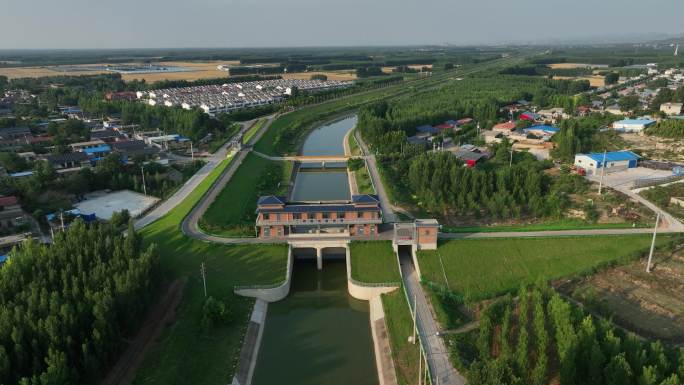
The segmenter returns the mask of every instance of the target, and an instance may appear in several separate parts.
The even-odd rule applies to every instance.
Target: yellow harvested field
[[[601,87],[605,86],[605,79],[603,76],[597,75],[594,75],[590,76],[575,77],[559,76],[554,76],[554,79],[563,80],[589,80],[591,86],[594,87]]]
[[[239,61],[170,61],[154,63],[159,65],[181,67],[193,70],[182,72],[136,73],[120,75],[124,81],[143,80],[149,83],[164,80],[185,80],[192,81],[202,79],[229,77],[228,72],[216,69],[218,65],[239,65]],[[98,68],[107,65],[107,63],[81,65],[2,68],[0,68],[0,76],[6,76],[10,79],[32,77],[30,78],[66,75],[66,76],[93,75],[112,72],[105,71]],[[339,71],[320,71],[284,74],[283,77],[287,79],[308,79],[315,74],[327,75],[329,80],[353,80],[357,78],[354,70],[341,70]],[[127,65],[140,63],[123,63]]]
[[[314,71],[310,72],[291,73],[283,74],[283,78],[288,79],[310,79],[312,75],[321,74],[327,76],[328,80],[336,80],[340,81],[353,80],[357,78],[355,71]]]
[[[228,72],[219,70],[216,67],[221,64],[232,65],[238,65],[240,61],[198,61],[196,62],[174,61],[155,63],[161,65],[183,67],[193,70],[192,71],[182,72],[152,73],[128,74],[122,74],[122,79],[126,81],[137,80],[145,80],[147,83],[164,80],[183,80],[192,81],[202,79],[228,77]]]
[[[0,68],[0,76],[5,76],[10,79],[21,78],[31,78],[66,75],[68,76],[87,75],[93,75],[102,73],[106,73],[106,71],[98,70],[88,70],[86,66],[78,66],[84,69],[77,71],[71,71],[61,66],[49,66],[45,67],[24,67],[4,68]]]
[[[416,70],[420,70],[424,67],[428,67],[426,68],[432,69],[433,65],[431,64],[422,64],[424,65],[418,64],[412,64],[407,66],[410,68]],[[396,66],[385,66],[381,68],[381,69],[383,73],[392,73]]]
[[[589,64],[583,63],[554,63],[552,64],[548,64],[548,68],[549,67],[553,69],[567,69],[580,68],[593,67],[595,66]]]

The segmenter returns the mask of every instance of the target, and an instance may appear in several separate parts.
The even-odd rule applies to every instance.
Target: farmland
[[[648,248],[650,239],[646,234],[633,236],[610,236],[518,239],[507,238],[480,240],[453,240],[442,243],[436,251],[420,251],[418,257],[423,278],[461,294],[468,301],[476,301],[500,295],[514,290],[522,283],[532,283],[540,279],[546,280],[592,272],[599,267],[619,262],[626,262],[638,258]],[[667,238],[662,236],[659,242],[664,243]],[[445,272],[449,283],[445,282]],[[441,266],[443,262],[444,273]]]
[[[616,324],[647,338],[652,338],[680,344],[684,343],[684,299],[681,294],[684,287],[684,250],[673,251],[662,251],[654,254],[654,266],[651,273],[646,273],[644,260],[605,270],[592,276],[581,279],[569,280],[560,280],[554,284],[562,292],[581,302],[591,310],[612,319]]]

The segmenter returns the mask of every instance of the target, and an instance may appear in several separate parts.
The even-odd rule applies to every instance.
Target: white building
[[[668,115],[680,115],[682,112],[683,103],[674,103],[668,102],[670,103],[665,103],[660,105],[660,111]]]
[[[647,119],[627,119],[614,122],[612,126],[613,129],[624,132],[642,132],[643,130],[651,125],[657,123],[653,120]]]
[[[627,170],[627,169],[636,167],[640,156],[630,151],[618,151],[616,152],[580,154],[575,155],[574,165],[579,170],[583,170],[586,175],[596,175],[604,165],[607,173]]]

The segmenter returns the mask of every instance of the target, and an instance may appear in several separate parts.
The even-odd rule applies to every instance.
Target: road
[[[207,163],[201,169],[185,182],[185,184],[172,195],[144,216],[136,221],[134,229],[139,230],[167,214],[172,209],[182,202],[228,155],[228,151],[231,146],[234,139],[242,136],[252,125],[256,123],[256,119],[244,123],[242,128],[239,133],[210,156],[202,159]],[[275,115],[271,115],[265,118],[269,120],[261,127],[268,127],[275,117]]]
[[[454,369],[449,360],[449,353],[443,339],[437,334],[440,330],[439,326],[432,312],[427,299],[420,284],[418,275],[414,267],[411,255],[405,248],[400,251],[400,262],[403,282],[410,302],[415,302],[414,304],[416,311],[416,322],[419,334],[421,338],[434,384],[447,385],[462,385],[466,382],[464,377]]]
[[[375,156],[371,153],[366,144],[362,139],[358,132],[355,129],[354,134],[360,149],[364,155],[370,172],[370,176],[373,182],[373,185],[380,200],[383,217],[384,222],[397,222],[398,218],[394,212],[395,208],[391,203],[379,173]]]

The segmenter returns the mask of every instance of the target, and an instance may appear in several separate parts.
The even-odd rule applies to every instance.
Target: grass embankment
[[[646,224],[618,223],[591,223],[580,220],[567,219],[565,220],[530,224],[489,226],[472,226],[458,227],[444,226],[441,231],[447,233],[452,233],[503,232],[523,232],[546,231],[579,230],[606,229],[633,228],[639,228],[650,227]]]
[[[350,248],[352,278],[360,282],[367,283],[400,283],[401,279],[396,255],[392,249],[391,241],[365,241],[363,242],[352,242]]]
[[[264,118],[260,118],[262,119],[257,120],[251,128],[244,134],[243,139],[243,144],[246,144],[250,142],[250,141],[254,136],[263,126],[266,122],[268,120]]]
[[[219,137],[212,140],[208,145],[208,152],[213,153],[219,149],[234,136],[238,133],[241,127],[238,123],[234,123],[229,127],[227,128],[225,133]]]
[[[349,133],[348,138],[348,144],[351,155],[357,156],[356,155],[361,155],[361,151],[355,136],[355,130],[353,130]]]
[[[364,166],[354,172],[355,178],[359,194],[375,194],[375,192],[370,176],[366,167]]]
[[[233,246],[206,243],[185,237],[180,230],[180,223],[230,163],[230,159],[223,161],[185,200],[163,217],[140,231],[145,243],[156,243],[165,275],[170,279],[187,279],[183,301],[177,312],[177,319],[164,333],[160,341],[148,352],[135,380],[135,384],[206,384],[229,383],[233,374],[241,345],[246,322],[249,316],[253,300],[233,295],[233,286],[239,284],[276,284],[284,279],[286,269],[287,251],[284,245],[255,245]],[[205,262],[208,294],[225,302],[231,315],[230,324],[204,332],[200,325],[204,300],[203,287],[199,271],[201,262]]]
[[[202,216],[199,223],[203,230],[216,235],[227,236],[254,236],[254,226],[256,203],[259,196],[268,194],[283,195],[287,190],[287,180],[291,171],[292,164],[288,162],[279,162],[271,161],[250,153],[245,158],[231,179]]]
[[[393,358],[395,366],[398,381],[400,385],[404,385],[415,384],[418,374],[418,365],[419,345],[410,343],[408,340],[409,336],[413,336],[413,322],[408,304],[403,290],[397,290],[391,293],[382,295],[382,302],[389,334]]]
[[[424,279],[446,288],[445,273],[449,281],[448,285],[451,290],[462,295],[468,301],[476,301],[515,291],[523,283],[533,283],[540,279],[546,280],[590,272],[602,266],[633,260],[641,256],[650,246],[650,235],[634,235],[632,236],[605,236],[550,238],[520,238],[453,240],[440,244],[437,251],[419,251],[418,258]],[[660,236],[659,244],[665,243],[669,237]],[[440,256],[444,267],[443,272]]]

